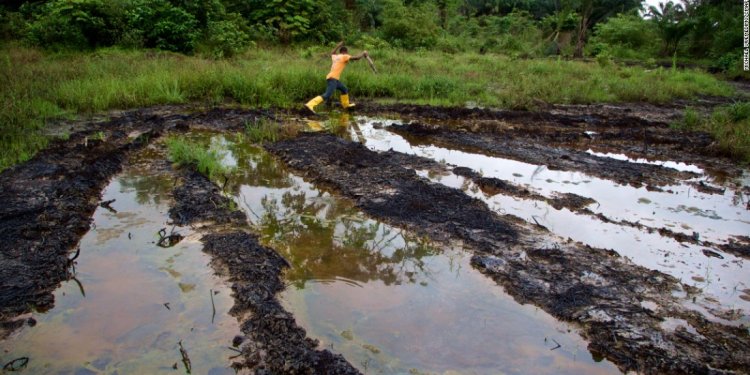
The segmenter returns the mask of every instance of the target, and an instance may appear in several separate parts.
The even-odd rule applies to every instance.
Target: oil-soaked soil
[[[87,139],[84,134],[78,134],[66,142],[58,142],[27,163],[4,172],[0,177],[0,189],[3,203],[0,207],[0,240],[3,244],[0,254],[0,317],[14,316],[26,312],[31,308],[44,311],[53,305],[51,291],[68,276],[68,269],[71,264],[68,253],[89,228],[90,218],[98,203],[98,195],[111,176],[118,172],[126,154],[145,145],[149,136],[154,136],[156,132],[148,127],[140,126],[127,129],[143,132],[134,139],[129,137],[127,132],[118,129],[107,132],[106,141]]]
[[[515,160],[522,160],[531,164],[545,165],[552,170],[579,171],[590,175],[612,180],[622,184],[630,184],[637,187],[647,185],[655,189],[682,179],[688,179],[697,175],[671,168],[648,164],[640,164],[592,155],[587,152],[562,148],[557,145],[546,145],[539,139],[526,139],[513,136],[509,134],[498,135],[460,131],[453,131],[418,123],[392,126],[391,130],[409,139],[412,144],[429,143],[456,149],[479,152],[491,156],[499,156]]]
[[[205,252],[212,255],[214,268],[223,271],[232,283],[235,300],[231,313],[239,317],[249,316],[241,325],[245,337],[240,340],[244,361],[234,363],[235,369],[248,368],[259,374],[293,373],[298,374],[360,374],[340,355],[336,355],[327,350],[317,350],[318,342],[307,337],[305,330],[297,325],[293,316],[280,305],[276,295],[285,288],[281,278],[282,271],[290,266],[288,262],[275,251],[260,244],[256,235],[250,233],[244,213],[231,209],[231,200],[221,194],[219,188],[202,175],[194,171],[183,173],[183,183],[174,190],[175,206],[169,212],[173,220],[180,225],[201,224],[208,234],[202,237]]]
[[[32,310],[45,312],[55,304],[52,292],[62,281],[68,279],[74,248],[79,240],[89,229],[92,215],[99,202],[100,193],[111,177],[120,170],[128,155],[146,145],[166,131],[174,129],[199,128],[242,129],[244,122],[270,115],[263,111],[215,110],[190,114],[176,112],[170,106],[119,113],[111,120],[89,122],[76,126],[79,130],[67,139],[55,141],[28,162],[3,171],[0,178],[0,241],[4,244],[0,249],[0,338],[23,325],[24,321],[14,321],[15,317]]]
[[[631,157],[681,162],[698,165],[709,171],[716,171],[731,177],[739,175],[742,171],[718,149],[714,140],[708,133],[676,130],[669,126],[681,117],[681,108],[668,108],[645,104],[627,105],[555,106],[546,111],[537,112],[458,108],[444,109],[427,106],[394,106],[389,110],[402,116],[404,120],[421,123],[413,128],[403,129],[405,133],[411,131],[424,135],[431,135],[432,139],[421,138],[422,142],[442,141],[461,147],[527,160],[541,159],[552,162],[555,155],[564,159],[550,166],[563,169],[574,166],[569,162],[600,162],[596,159],[591,160],[576,152],[589,150],[627,155]],[[534,150],[542,150],[552,154],[531,155],[523,150],[511,150],[504,152],[500,146],[491,146],[493,141]],[[645,175],[643,183],[658,185],[663,179],[649,180],[650,175]],[[441,124],[441,131],[435,132],[433,127],[425,124]],[[667,168],[660,171],[676,177],[680,176]],[[627,178],[614,172],[616,178]],[[570,148],[567,152],[556,148]],[[656,172],[647,168],[644,172]],[[375,113],[374,109],[364,111]],[[383,110],[388,112],[387,105]],[[468,138],[456,140],[464,136]]]
[[[483,203],[459,190],[432,183],[414,170],[449,170],[430,161],[395,152],[375,153],[360,145],[326,135],[302,135],[267,147],[294,169],[351,199],[369,215],[438,240],[462,242],[475,251],[471,263],[503,286],[518,302],[535,304],[561,320],[579,324],[592,352],[608,358],[622,369],[650,373],[709,373],[723,370],[745,372],[750,369],[748,328],[724,325],[682,306],[699,291],[671,276],[635,265],[613,252],[556,238],[541,225],[535,226],[513,216],[496,214]],[[69,277],[75,246],[88,229],[104,185],[119,171],[127,156],[167,132],[200,129],[237,131],[258,118],[287,121],[285,115],[264,111],[220,109],[192,113],[182,107],[164,107],[113,114],[113,118],[71,127],[80,130],[63,141],[56,141],[28,162],[0,173],[0,300],[0,338],[24,325],[34,326],[33,319],[17,318],[30,311],[45,311],[54,305],[53,289]],[[742,170],[720,154],[708,134],[673,131],[667,124],[677,117],[677,112],[637,105],[630,108],[555,106],[541,112],[532,112],[397,105],[383,106],[364,103],[362,113],[392,113],[417,122],[390,128],[416,144],[428,143],[531,162],[562,170],[580,171],[624,184],[662,190],[678,181],[697,177],[696,172],[660,165],[619,161],[597,154],[606,153],[623,154],[631,158],[670,160],[696,165],[727,178],[740,176]],[[342,356],[320,349],[275,298],[284,285],[279,276],[288,265],[281,255],[259,243],[242,214],[231,210],[232,204],[215,186],[198,174],[185,173],[174,193],[176,205],[170,213],[175,223],[204,227],[204,250],[214,257],[214,265],[234,283],[235,313],[241,320],[244,337],[237,337],[243,356],[236,366],[260,373],[359,373]],[[582,212],[595,201],[570,193],[548,198],[498,179],[487,178],[470,169],[451,168],[487,191],[544,201],[552,206]],[[750,239],[739,235],[721,248],[727,252],[747,256]],[[699,191],[719,195],[723,190],[699,181],[694,186]],[[668,237],[684,236],[662,227]],[[698,239],[685,236],[684,241],[699,243]],[[625,220],[611,220],[619,225],[629,225]]]
[[[681,243],[687,243],[720,249],[728,253],[745,258],[750,258],[750,243],[746,237],[742,236],[731,238],[724,244],[716,244],[706,240],[702,240],[696,236],[674,231],[665,227],[653,228],[641,223],[624,220],[614,220],[601,213],[596,213],[586,207],[597,202],[593,199],[573,193],[555,193],[553,197],[547,197],[511,182],[493,177],[486,177],[467,167],[454,167],[451,172],[458,176],[464,177],[472,181],[488,196],[493,196],[497,194],[514,197],[545,202],[557,210],[564,208],[581,215],[586,215],[606,223],[635,228],[651,233],[657,232],[662,236],[671,238]],[[448,170],[444,164],[424,161],[418,164],[422,168],[411,167],[415,169],[422,169],[440,173]],[[420,157],[412,156],[412,158],[421,159]]]
[[[638,266],[624,260],[615,253],[558,239],[511,216],[500,216],[489,210],[485,204],[462,193],[419,177],[416,171],[386,162],[390,156],[371,151],[361,145],[328,135],[315,134],[267,145],[268,150],[281,157],[290,167],[354,200],[358,207],[374,217],[438,238],[462,241],[478,251],[471,262],[493,278],[521,303],[533,303],[560,319],[581,324],[585,337],[591,341],[589,349],[613,361],[623,370],[633,370],[646,373],[704,373],[712,370],[746,370],[750,365],[748,346],[750,339],[747,330],[708,321],[700,315],[681,307],[680,301],[671,294],[676,290],[690,291],[690,287],[667,275]],[[696,329],[695,333],[684,330],[668,331],[661,326],[666,318],[683,319]],[[652,301],[656,307],[644,308],[640,301]]]

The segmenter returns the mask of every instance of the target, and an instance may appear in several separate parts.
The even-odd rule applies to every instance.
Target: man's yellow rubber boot
[[[341,97],[341,104],[344,109],[347,109],[355,106],[355,104],[349,102],[349,98],[348,94],[342,94]]]
[[[315,113],[315,112],[314,108],[325,100],[322,96],[317,96],[305,104],[305,107],[308,108],[311,112]]]

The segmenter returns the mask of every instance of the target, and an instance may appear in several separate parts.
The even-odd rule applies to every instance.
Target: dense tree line
[[[341,39],[359,43],[366,47],[435,48],[450,52],[470,50],[504,53],[523,57],[555,54],[601,56],[642,59],[678,56],[684,58],[711,59],[717,67],[728,69],[739,63],[742,43],[742,3],[735,0],[689,0],[667,1],[656,7],[644,8],[641,0],[204,0],[66,0],[30,1],[10,0],[0,7],[0,36],[55,50],[68,49],[89,49],[114,45],[136,48],[155,48],[186,53],[200,52],[218,57],[230,56],[258,43],[277,44],[308,43],[328,44]]]

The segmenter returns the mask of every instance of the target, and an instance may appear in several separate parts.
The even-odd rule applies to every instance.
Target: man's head
[[[340,53],[344,54],[348,53],[348,50],[346,46],[342,46],[342,48],[341,46],[339,50],[340,52]]]

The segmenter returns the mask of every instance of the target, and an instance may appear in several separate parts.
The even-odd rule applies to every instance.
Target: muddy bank
[[[231,281],[235,304],[230,312],[241,319],[243,336],[238,336],[235,341],[242,353],[242,360],[232,364],[235,369],[249,369],[258,374],[360,374],[340,355],[334,354],[327,350],[317,350],[318,341],[307,338],[305,330],[297,325],[294,317],[280,305],[276,295],[285,288],[281,277],[283,270],[289,268],[287,261],[272,249],[260,245],[257,236],[251,233],[244,214],[240,211],[233,211],[229,199],[222,195],[218,187],[196,172],[182,172],[183,183],[174,190],[175,205],[170,211],[170,217],[179,225],[200,224],[207,233],[201,238],[205,252],[213,256],[212,267]]]
[[[76,134],[66,141],[55,142],[47,149],[25,164],[6,170],[0,176],[0,240],[3,244],[0,255],[0,320],[6,321],[14,316],[34,310],[44,311],[52,307],[54,301],[51,293],[61,282],[69,277],[70,251],[89,228],[91,216],[97,205],[100,192],[114,174],[120,171],[122,164],[129,153],[146,145],[149,139],[160,134],[150,125],[136,125],[125,120],[108,124],[102,139],[90,137],[91,132]]]
[[[128,156],[165,132],[177,129],[199,128],[242,129],[245,122],[272,115],[261,111],[250,110],[218,109],[194,113],[180,113],[184,108],[167,106],[115,113],[108,120],[98,119],[73,125],[59,124],[60,130],[75,129],[68,139],[53,141],[48,147],[26,163],[4,170],[0,175],[0,239],[4,245],[0,251],[0,339],[19,326],[19,322],[10,322],[17,316],[32,311],[46,311],[55,303],[51,292],[64,280],[69,278],[71,250],[89,229],[92,215],[99,202],[100,193],[111,177],[120,171]]]
[[[710,373],[712,369],[746,371],[750,368],[749,337],[746,329],[710,322],[701,315],[682,307],[682,299],[672,296],[676,290],[691,295],[697,291],[670,276],[632,264],[611,251],[592,248],[553,237],[547,232],[512,216],[500,216],[489,210],[485,204],[461,192],[419,177],[415,171],[387,161],[394,152],[376,153],[362,146],[327,135],[308,135],[266,146],[292,168],[354,200],[359,208],[379,219],[428,235],[434,239],[461,241],[476,251],[471,263],[503,286],[518,302],[535,304],[561,320],[579,324],[592,352],[610,359],[622,369],[650,373]],[[662,323],[671,319],[683,320],[685,325],[671,330]]]

